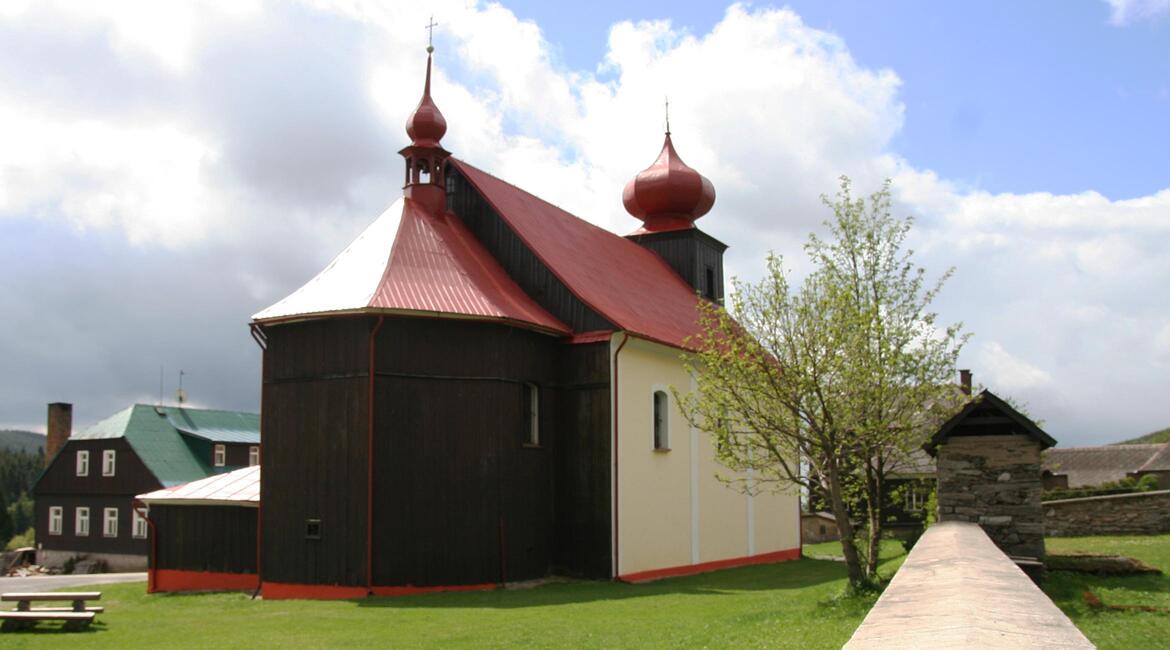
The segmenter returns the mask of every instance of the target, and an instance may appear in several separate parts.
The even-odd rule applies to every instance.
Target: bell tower
[[[643,226],[626,238],[656,252],[703,297],[722,304],[724,295],[722,258],[726,245],[696,228],[694,222],[711,210],[715,200],[715,189],[708,179],[684,163],[674,148],[668,122],[663,147],[656,161],[627,184],[623,192],[623,203],[630,214],[643,221]]]
[[[398,152],[405,158],[405,177],[404,194],[406,198],[416,201],[432,214],[441,213],[445,208],[444,170],[446,160],[451,154],[441,146],[440,141],[447,129],[446,120],[430,96],[433,45],[428,45],[426,75],[423,95],[418,105],[406,122],[406,131],[412,143]]]

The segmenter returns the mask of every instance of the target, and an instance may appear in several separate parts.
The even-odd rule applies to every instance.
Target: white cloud
[[[1125,26],[1143,20],[1154,20],[1170,12],[1170,0],[1106,0],[1111,8],[1110,23],[1117,26]]]
[[[198,247],[204,282],[240,299],[222,318],[240,319],[299,285],[388,205],[400,191],[403,124],[421,93],[427,18],[437,15],[434,95],[450,126],[443,143],[458,156],[620,234],[637,226],[621,207],[621,187],[655,158],[662,141],[662,100],[669,95],[675,143],[686,161],[713,180],[719,198],[699,226],[730,245],[726,267],[749,278],[758,273],[767,249],[785,254],[790,268],[804,268],[800,244],[827,214],[818,197],[847,173],[861,193],[892,176],[898,213],[918,216],[912,242],[928,270],[958,269],[939,302],[942,323],[963,320],[976,335],[966,360],[994,391],[1021,394],[1064,442],[1063,428],[1084,439],[1122,425],[1141,431],[1166,426],[1159,405],[1170,343],[1170,297],[1154,289],[1170,285],[1170,190],[1116,202],[1098,192],[998,194],[958,184],[895,154],[890,147],[905,118],[897,72],[864,66],[839,37],[809,27],[791,10],[733,5],[709,33],[691,34],[666,21],[618,23],[610,29],[606,54],[595,71],[559,68],[540,29],[499,5],[447,0],[426,4],[314,0],[232,12],[229,5],[187,4],[170,13],[146,4],[0,4],[0,36],[32,44],[9,52],[53,52],[46,60],[0,54],[0,226],[14,223],[63,224],[87,234],[121,237],[141,249],[158,243],[178,256]],[[1089,406],[1105,399],[1128,420],[1107,421]],[[254,375],[224,382],[226,391],[253,383]],[[1125,4],[1126,20],[1154,13]],[[29,339],[27,330],[0,332],[11,340]]]
[[[979,353],[980,367],[989,378],[985,383],[996,390],[1008,392],[1028,390],[1047,385],[1053,379],[1049,373],[1011,354],[999,342],[991,341],[981,344]]]

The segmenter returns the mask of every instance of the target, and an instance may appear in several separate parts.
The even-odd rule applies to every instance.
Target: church
[[[408,121],[403,194],[324,269],[297,291],[253,316],[252,333],[263,349],[261,425],[265,448],[261,463],[258,554],[262,595],[267,598],[339,598],[487,588],[554,575],[637,581],[799,557],[800,512],[797,494],[745,495],[719,482],[709,435],[687,424],[672,392],[693,389],[682,362],[702,301],[723,302],[723,244],[694,226],[716,201],[712,183],[682,162],[667,131],[659,158],[626,186],[621,200],[643,226],[625,238],[601,229],[451,154],[440,143],[448,126],[431,95],[432,50],[429,46],[422,99]]]

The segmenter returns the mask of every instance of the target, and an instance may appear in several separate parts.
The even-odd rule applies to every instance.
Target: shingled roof
[[[1131,475],[1147,471],[1170,471],[1170,443],[1155,444],[1113,445],[1090,447],[1057,448],[1046,451],[1042,460],[1043,468],[1055,475],[1067,476],[1069,488],[1100,485],[1107,482],[1119,481]]]

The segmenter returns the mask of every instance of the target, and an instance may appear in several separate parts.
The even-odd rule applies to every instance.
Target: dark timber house
[[[260,436],[258,414],[164,406],[136,404],[113,415],[76,434],[70,435],[72,406],[68,404],[50,404],[46,468],[34,486],[39,564],[58,568],[72,557],[103,561],[113,570],[141,570],[146,568],[150,534],[147,522],[132,506],[135,495],[259,463]]]
[[[644,226],[627,239],[598,228],[449,154],[440,144],[447,123],[430,97],[430,56],[423,97],[408,122],[404,194],[310,283],[253,317],[253,335],[264,348],[262,414],[266,451],[262,460],[260,572],[264,597],[352,597],[443,589],[472,589],[555,574],[639,580],[799,556],[799,508],[797,495],[743,495],[717,482],[713,448],[705,433],[687,426],[670,391],[691,389],[680,358],[696,329],[699,301],[723,299],[722,244],[693,225],[715,203],[714,187],[677,156],[668,131],[659,159],[627,186],[623,202]]]

